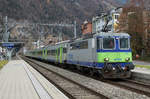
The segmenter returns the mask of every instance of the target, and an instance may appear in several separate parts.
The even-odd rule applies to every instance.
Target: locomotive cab
[[[103,72],[105,78],[109,78],[109,75],[112,79],[112,77],[117,78],[126,78],[130,77],[131,73],[130,70],[134,69],[134,66],[132,62],[132,54],[130,46],[130,36],[127,34],[123,33],[121,34],[115,33],[109,34],[111,33],[106,33],[101,36],[98,36],[97,39],[97,58],[99,66],[100,67],[102,68],[102,72]]]

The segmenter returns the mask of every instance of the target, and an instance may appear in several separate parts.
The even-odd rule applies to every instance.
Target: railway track
[[[137,84],[146,88],[149,88],[150,90],[150,84],[141,82],[135,80],[127,79],[122,79],[125,81],[130,83]]]
[[[112,80],[103,80],[103,82],[117,86],[121,88],[122,88],[135,92],[139,94],[145,95],[149,97],[150,97],[150,85],[145,84],[137,82],[132,80],[126,79],[122,79],[120,80],[114,80],[116,81]]]
[[[71,99],[107,99],[109,98],[99,93],[97,93],[97,92],[82,85],[76,82],[75,82],[72,80],[59,74],[56,72],[55,72],[43,67],[44,66],[40,66],[40,64],[38,64],[35,62],[29,59],[25,58],[23,59],[26,61],[44,76],[59,89]]]
[[[113,85],[122,89],[128,90],[132,92],[134,92],[138,94],[144,95],[150,97],[150,86],[146,84],[140,83],[129,79],[117,80],[101,80],[97,78],[99,77],[93,77],[86,74],[81,73],[76,70],[70,70],[69,68],[69,71],[82,75],[87,77],[87,76],[98,81],[99,81],[109,84]],[[96,92],[96,95],[94,95],[88,96],[90,97],[89,99],[92,97],[92,98],[93,99],[93,97],[94,96],[96,96],[94,99],[97,99],[97,98],[97,96],[101,97],[102,97],[103,97],[104,96],[99,95]],[[71,95],[70,96],[74,98],[77,98],[73,96],[78,96],[77,99],[80,98],[81,98],[82,95],[78,95],[78,92],[77,94]],[[55,84],[55,85],[59,87],[60,86],[64,85],[63,84],[63,83],[62,81],[62,85],[60,84],[61,85],[56,85],[58,84],[61,82],[61,81]],[[64,89],[62,88],[58,88],[64,90],[64,92],[68,94],[68,93],[64,87]],[[46,79],[47,78],[51,81],[49,82],[53,82],[53,80],[50,80],[46,75]],[[77,92],[75,91],[79,92],[77,91],[81,89],[77,89],[77,90],[74,91]],[[108,98],[109,97],[105,97],[105,95],[104,98]],[[84,96],[86,97],[85,93]],[[55,76],[52,77],[55,78]],[[69,79],[66,80],[69,81]],[[101,99],[99,97],[98,99]],[[44,73],[43,75],[45,75]]]

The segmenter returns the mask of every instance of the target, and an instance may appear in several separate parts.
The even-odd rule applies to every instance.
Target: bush
[[[0,69],[6,64],[9,62],[6,60],[2,60],[4,61],[0,61]]]

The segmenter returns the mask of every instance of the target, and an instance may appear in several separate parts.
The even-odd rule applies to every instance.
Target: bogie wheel
[[[96,70],[98,71],[97,74],[98,72],[98,77],[100,80],[104,80],[104,77],[102,73],[102,70]]]
[[[94,76],[95,72],[96,71],[92,68],[90,68],[90,73],[89,71],[90,76]]]

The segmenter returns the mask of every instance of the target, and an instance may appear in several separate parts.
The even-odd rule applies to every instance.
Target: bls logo
[[[119,58],[117,58],[113,60],[117,61],[121,61],[123,59]]]

